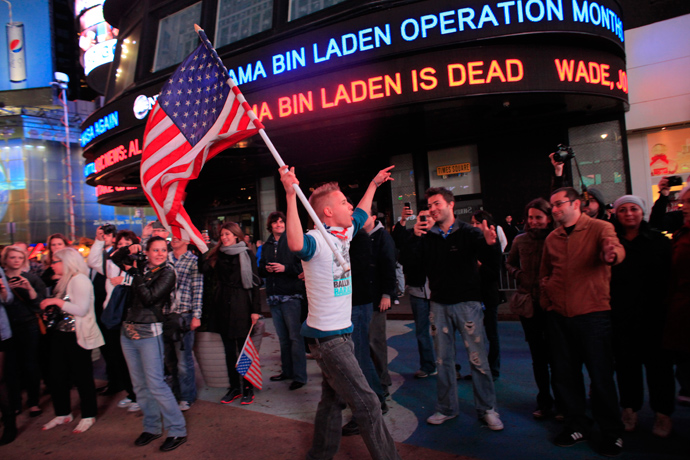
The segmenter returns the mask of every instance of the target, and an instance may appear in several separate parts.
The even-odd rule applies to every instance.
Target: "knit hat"
[[[640,198],[634,195],[624,195],[616,200],[614,203],[614,212],[617,213],[618,209],[621,205],[630,203],[634,204],[638,206],[642,209],[643,214],[647,213],[644,201]]]

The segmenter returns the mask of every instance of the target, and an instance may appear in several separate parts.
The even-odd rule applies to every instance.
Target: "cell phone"
[[[427,221],[427,217],[426,215],[423,215],[419,216],[420,223],[421,222],[425,222]]]
[[[405,202],[404,205],[405,208],[411,208],[411,203],[409,202]]]

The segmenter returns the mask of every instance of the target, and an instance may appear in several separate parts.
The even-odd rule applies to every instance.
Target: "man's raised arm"
[[[390,180],[394,180],[391,176],[390,170],[396,166],[392,165],[380,171],[370,183],[364,195],[358,204],[357,207],[363,210],[369,214],[371,214],[371,207],[374,195],[378,187],[384,183]]]
[[[286,219],[286,232],[289,249],[294,252],[302,250],[304,242],[304,237],[297,206],[296,191],[292,184],[300,185],[294,172],[294,167],[290,168],[286,165],[280,168],[281,181],[286,191],[287,208]]]

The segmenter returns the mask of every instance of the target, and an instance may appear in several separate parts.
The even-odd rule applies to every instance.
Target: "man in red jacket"
[[[625,252],[616,235],[613,225],[605,221],[593,219],[582,212],[579,194],[575,189],[569,187],[555,190],[550,198],[553,218],[560,226],[546,238],[540,272],[542,294],[540,299],[541,305],[547,312],[548,331],[553,357],[553,378],[555,389],[564,406],[566,421],[564,429],[554,440],[556,445],[566,447],[588,439],[592,422],[586,415],[586,395],[581,365],[586,364],[591,380],[591,393],[592,413],[601,430],[600,453],[610,456],[622,453],[622,426],[614,377],[614,364],[611,337],[610,285],[611,267],[624,259]]]

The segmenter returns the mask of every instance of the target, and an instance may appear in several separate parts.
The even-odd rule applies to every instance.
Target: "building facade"
[[[98,187],[99,203],[141,205],[146,201],[139,187],[139,161],[146,115],[166,79],[198,43],[192,24],[203,27],[286,163],[295,166],[305,191],[325,181],[336,180],[356,200],[374,173],[387,164],[397,165],[390,192],[377,195],[379,207],[390,221],[398,217],[404,202],[418,203],[427,186],[446,186],[455,193],[460,217],[484,207],[500,221],[508,214],[521,215],[526,202],[550,192],[552,169],[547,155],[562,143],[574,149],[586,185],[598,187],[609,201],[630,190],[624,113],[629,108],[623,13],[618,1],[538,0],[503,2],[472,0],[461,3],[448,0],[422,1],[245,1],[225,0],[132,2],[108,0],[104,7],[106,20],[121,31],[106,89],[106,104],[83,123],[81,142],[90,171],[87,182]],[[213,229],[225,219],[241,222],[248,233],[264,237],[263,222],[268,212],[283,206],[276,164],[258,136],[241,143],[208,162],[199,179],[189,184],[185,206],[199,228]],[[581,182],[574,167],[569,171],[576,186]]]

